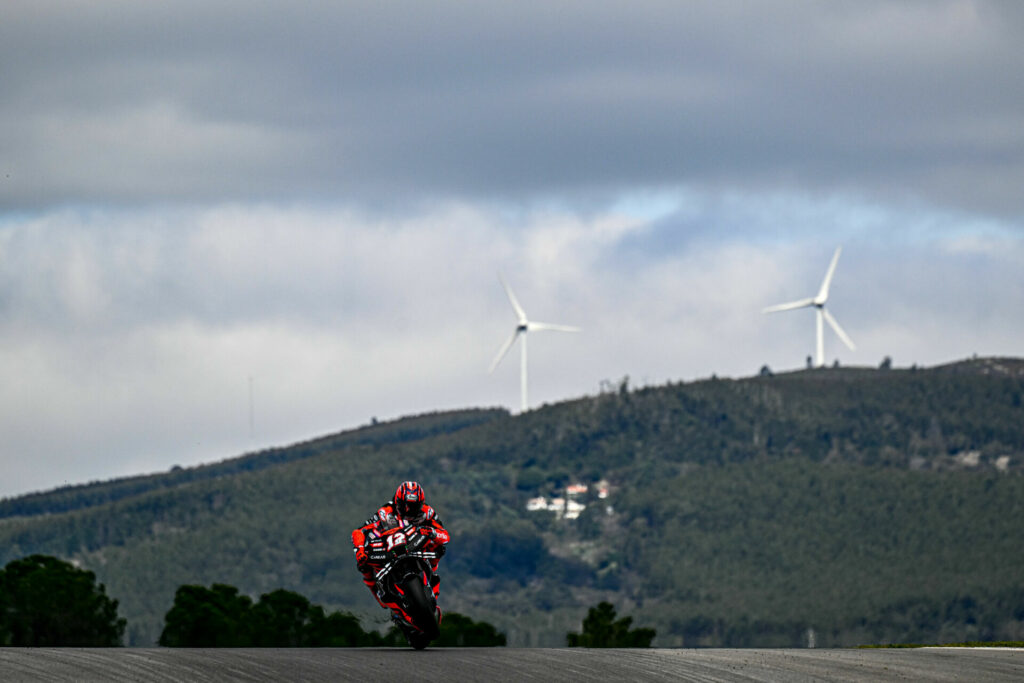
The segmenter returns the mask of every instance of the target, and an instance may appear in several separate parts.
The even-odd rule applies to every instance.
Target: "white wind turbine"
[[[527,358],[527,332],[546,330],[568,332],[580,332],[581,328],[569,326],[530,321],[511,289],[499,272],[499,279],[517,315],[517,324],[515,330],[499,351],[491,365],[488,372],[492,374],[520,335],[522,335],[521,346],[521,409],[524,413],[528,407]]]
[[[822,367],[824,363],[823,319],[827,321],[839,337],[851,350],[855,350],[855,345],[836,320],[825,307],[828,297],[830,284],[841,252],[841,247],[837,247],[827,272],[818,293],[815,297],[769,307],[764,309],[764,313],[776,312],[808,307],[816,307],[816,367]]]

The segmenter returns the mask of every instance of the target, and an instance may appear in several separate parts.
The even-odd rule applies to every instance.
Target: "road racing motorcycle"
[[[403,520],[389,518],[383,531],[373,531],[366,537],[365,546],[369,562],[375,567],[376,591],[382,602],[392,610],[392,619],[412,647],[420,651],[439,636],[440,612],[437,606],[434,591],[439,579],[431,570],[431,561],[440,558],[444,552],[444,545],[434,550],[428,549],[435,530],[430,526],[416,527]]]

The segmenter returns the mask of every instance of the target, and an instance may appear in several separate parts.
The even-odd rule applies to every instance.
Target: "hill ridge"
[[[1024,531],[1018,521],[1024,513],[1024,360],[970,359],[930,369],[834,368],[733,379],[714,378],[629,390],[628,385],[514,415],[494,408],[399,419],[373,431],[348,431],[276,455],[281,461],[53,514],[0,518],[0,563],[35,552],[58,555],[96,572],[129,620],[129,645],[153,644],[179,584],[229,583],[252,597],[279,588],[297,591],[326,608],[351,610],[385,626],[352,565],[348,534],[405,479],[419,479],[455,539],[442,565],[445,608],[497,625],[515,646],[560,646],[590,605],[606,598],[639,625],[658,628],[657,645],[801,646],[812,628],[819,646],[888,642],[1004,640],[1024,631]],[[549,504],[527,507],[540,496]]]
[[[0,520],[12,517],[24,517],[67,512],[125,499],[159,489],[166,489],[246,471],[257,471],[314,455],[325,450],[348,446],[416,441],[445,431],[452,432],[509,415],[506,410],[498,408],[475,408],[425,413],[379,422],[312,438],[286,446],[272,447],[186,468],[175,466],[170,471],[150,473],[64,486],[49,490],[13,496],[0,499]]]

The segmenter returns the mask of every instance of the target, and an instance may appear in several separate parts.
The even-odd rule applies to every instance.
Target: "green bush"
[[[337,612],[327,615],[321,606],[311,604],[308,599],[296,593],[281,589],[262,595],[257,603],[239,593],[236,587],[215,583],[210,589],[193,585],[181,586],[176,592],[174,604],[166,616],[164,629],[158,644],[169,647],[349,647],[377,645],[381,643],[380,635],[363,631],[357,618],[350,614]]]
[[[569,632],[566,636],[566,643],[570,647],[605,648],[648,648],[656,634],[655,629],[649,628],[630,629],[632,618],[626,617],[616,620],[616,613],[612,604],[603,601],[590,609],[582,625],[582,633]]]
[[[441,625],[439,638],[431,645],[439,647],[483,647],[506,646],[506,635],[498,632],[493,625],[485,622],[477,622],[459,613],[452,612],[444,614]]]
[[[121,645],[127,620],[118,617],[118,602],[106,596],[104,584],[96,585],[94,574],[51,556],[33,555],[10,563],[0,572],[0,645],[19,647],[108,647]]]

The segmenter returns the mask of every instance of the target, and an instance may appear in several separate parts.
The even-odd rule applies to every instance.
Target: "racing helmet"
[[[396,510],[403,518],[413,522],[423,521],[424,513],[423,508],[425,501],[425,494],[422,487],[416,481],[406,481],[401,484],[396,491],[393,501]]]

